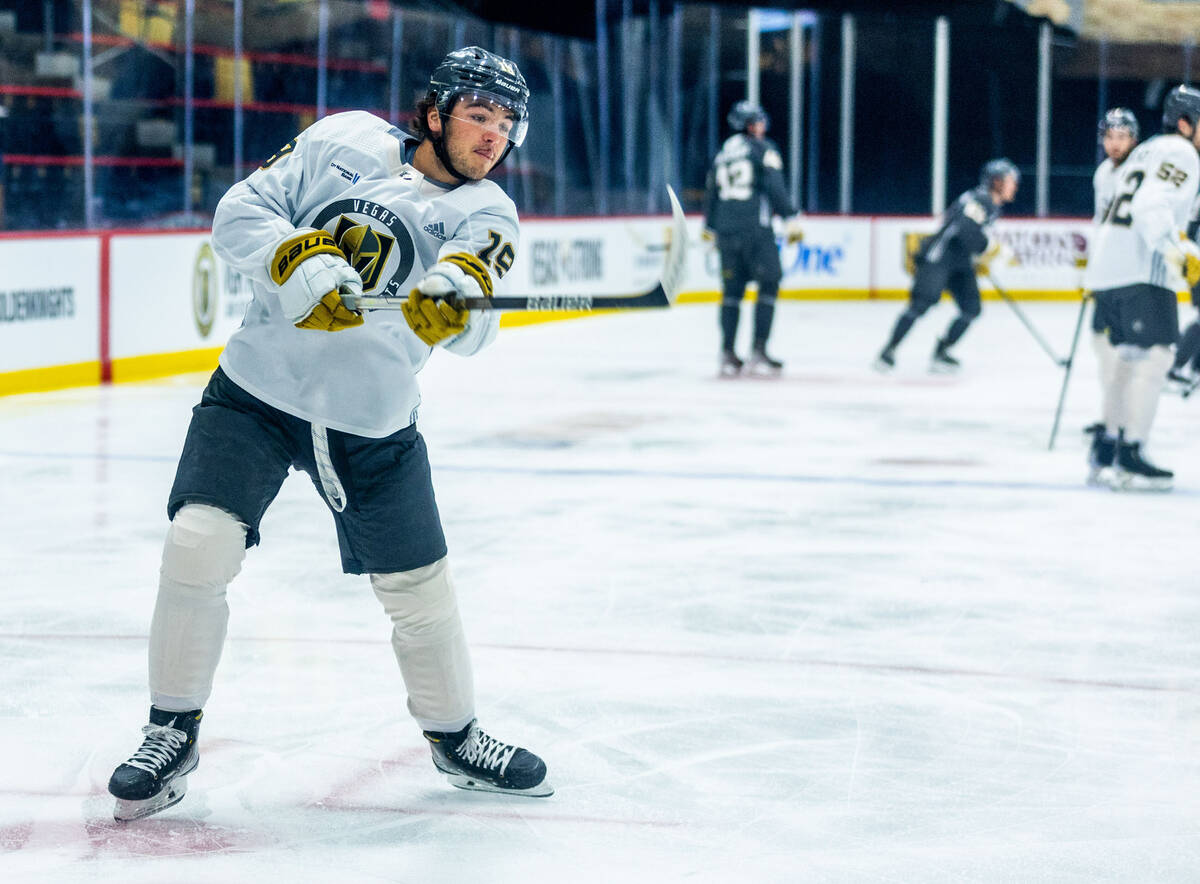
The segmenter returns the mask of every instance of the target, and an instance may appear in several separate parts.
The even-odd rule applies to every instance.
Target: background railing
[[[690,212],[699,208],[707,165],[726,131],[723,117],[733,102],[755,91],[772,118],[771,136],[781,145],[796,202],[808,212],[928,214],[935,189],[935,17],[871,11],[750,12],[743,7],[644,0],[596,0],[592,39],[539,32],[449,11],[451,3],[394,5],[382,0],[0,0],[0,229],[204,226],[225,190],[320,115],[360,107],[404,126],[434,67],[447,51],[474,42],[517,60],[532,89],[530,137],[495,174],[526,215],[644,214],[665,211],[664,183],[675,185]],[[1013,4],[959,4],[943,17],[948,36],[948,104],[944,188],[948,199],[972,184],[983,160],[1007,154],[1026,175],[1014,212],[1082,216],[1091,212],[1091,175],[1098,158],[1095,126],[1105,107],[1122,104],[1136,111],[1146,135],[1156,131],[1161,96],[1173,84],[1191,80],[1194,44],[1181,32],[1178,44],[1116,42],[1045,27]],[[1039,103],[1039,64],[1049,63],[1049,102]],[[1039,113],[1049,114],[1048,144],[1039,154]],[[1038,204],[1035,172],[1044,169],[1045,205]]]

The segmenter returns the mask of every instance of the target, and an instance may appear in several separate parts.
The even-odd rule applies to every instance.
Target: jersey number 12
[[[725,201],[733,200],[740,201],[746,201],[752,198],[754,176],[753,167],[749,159],[742,158],[725,163],[718,164],[715,170],[715,176],[720,200]]]
[[[1131,226],[1132,218],[1128,209],[1128,205],[1137,191],[1144,178],[1144,172],[1140,170],[1135,170],[1130,172],[1126,179],[1126,183],[1132,183],[1132,187],[1120,195],[1111,203],[1108,211],[1101,223],[1110,223],[1116,226]]]

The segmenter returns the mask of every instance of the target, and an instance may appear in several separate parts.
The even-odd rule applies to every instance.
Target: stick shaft
[[[492,309],[506,311],[586,311],[610,309],[633,309],[664,308],[670,306],[670,300],[660,284],[648,292],[635,295],[596,296],[563,294],[454,299],[455,306],[469,310]],[[349,309],[368,310],[399,310],[407,299],[403,297],[364,296],[359,298],[346,299]]]
[[[1009,305],[1034,338],[1051,359],[1057,364],[1062,365],[1062,362],[1046,340],[1031,322],[1025,313],[1004,289],[997,283],[989,271],[987,277],[1003,300]]]
[[[1074,360],[1077,350],[1080,333],[1089,296],[1085,294],[1081,301],[1070,352],[1066,365],[1048,445],[1048,450],[1053,450],[1056,439]]]

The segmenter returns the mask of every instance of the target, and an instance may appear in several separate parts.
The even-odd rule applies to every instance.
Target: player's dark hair
[[[430,137],[431,133],[428,126],[428,111],[436,105],[436,94],[431,91],[416,102],[414,116],[409,128],[412,133],[423,140]]]

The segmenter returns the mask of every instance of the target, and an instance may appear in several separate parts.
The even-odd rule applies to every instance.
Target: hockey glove
[[[412,291],[401,310],[410,327],[423,342],[432,347],[464,331],[469,317],[469,310],[456,306],[455,301],[459,298],[492,297],[493,285],[486,267],[478,257],[467,253],[454,253],[437,262],[426,274]]]
[[[1200,246],[1181,233],[1179,246],[1181,275],[1186,279],[1189,289],[1200,283]]]
[[[362,296],[362,282],[358,274],[347,262],[328,231],[302,228],[279,244],[273,256],[270,268],[271,277],[278,287],[278,297],[285,316],[299,328],[329,331],[336,331],[364,324],[362,316],[346,308],[341,299],[341,293]]]
[[[799,217],[792,217],[785,222],[784,230],[786,242],[790,244],[803,243],[804,235]]]
[[[997,237],[990,237],[985,251],[975,259],[975,270],[977,275],[986,276],[990,274],[992,265],[999,262],[1003,265],[1015,265],[1019,263],[1010,247],[1002,240]]]

